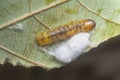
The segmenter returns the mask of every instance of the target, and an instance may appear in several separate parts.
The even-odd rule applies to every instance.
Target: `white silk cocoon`
[[[70,38],[70,39],[63,41],[60,43],[54,46],[56,47],[52,48],[54,47],[45,48],[47,49],[42,49],[44,51],[49,54],[54,56],[55,58],[61,62],[66,63],[68,63],[72,61],[77,58],[80,54],[82,54],[85,49],[90,43],[89,39],[90,35],[91,34],[87,33],[83,32],[85,33],[79,33]],[[41,47],[39,48],[41,49]]]

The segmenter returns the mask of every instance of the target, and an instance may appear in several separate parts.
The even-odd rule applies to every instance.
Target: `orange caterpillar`
[[[56,28],[49,31],[46,31],[38,34],[36,38],[37,43],[42,46],[44,46],[52,43],[57,41],[64,40],[75,35],[76,34],[80,32],[88,32],[92,30],[95,26],[96,25],[94,21],[90,19],[86,19],[84,20],[79,20],[71,22],[62,26],[60,26]]]

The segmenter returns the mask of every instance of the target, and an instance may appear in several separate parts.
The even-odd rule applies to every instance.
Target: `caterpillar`
[[[86,19],[84,20],[77,20],[69,23],[62,26],[60,26],[49,31],[42,32],[37,34],[36,40],[37,42],[40,46],[44,46],[52,43],[58,41],[64,40],[71,37],[80,32],[89,32],[95,27],[96,23],[91,19]]]

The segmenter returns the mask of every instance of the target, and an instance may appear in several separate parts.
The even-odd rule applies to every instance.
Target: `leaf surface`
[[[94,14],[93,12],[86,9],[86,8],[79,4],[77,0],[69,0],[69,1],[53,8],[47,10],[43,12],[36,15],[34,15],[40,19],[40,20],[46,24],[51,28],[58,27],[56,26],[62,25],[75,20],[88,19],[93,19],[96,23],[96,27],[90,39],[91,39],[91,43],[92,42],[96,45],[110,38],[119,34],[120,34],[120,25],[115,23],[120,23],[120,0],[78,0],[81,2],[86,6],[91,9],[95,11],[99,14],[99,15],[98,15]],[[35,40],[36,34],[39,32],[47,30],[44,26],[39,23],[33,16],[27,18],[12,25],[8,26],[5,28],[0,30],[0,44],[7,47],[8,48],[13,51],[18,53],[23,56],[36,62],[38,62],[46,65],[50,67],[53,67],[62,65],[62,64],[55,60],[55,58],[39,50]],[[5,24],[6,24],[16,18],[18,18],[25,15],[29,13],[29,1],[27,0],[0,0],[0,25]],[[52,3],[58,1],[56,0],[31,0],[31,12],[41,9],[46,6]],[[14,63],[19,62],[23,64],[24,65],[33,65],[29,63],[15,56],[14,56],[7,52],[1,49],[0,50],[0,62],[3,63],[4,59],[7,57],[11,59]],[[104,19],[99,16],[100,15],[111,21],[108,21]]]

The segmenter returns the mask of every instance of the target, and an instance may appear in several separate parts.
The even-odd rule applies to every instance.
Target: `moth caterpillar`
[[[49,31],[47,31],[39,33],[38,34],[36,38],[37,43],[42,46],[44,46],[52,43],[57,41],[64,40],[75,35],[76,34],[80,32],[88,32],[92,30],[95,26],[96,25],[94,21],[91,19],[87,19],[83,20],[77,20],[69,23],[62,26],[60,26],[56,28]]]

